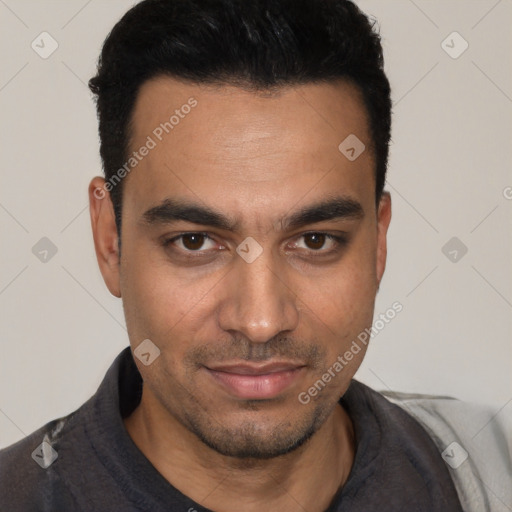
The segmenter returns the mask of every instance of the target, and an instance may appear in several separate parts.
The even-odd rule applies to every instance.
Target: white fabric
[[[492,410],[488,407],[470,404],[452,398],[381,391],[385,397],[405,410],[423,425],[436,444],[447,464],[455,485],[463,508],[465,512],[512,512],[512,400],[499,410]]]

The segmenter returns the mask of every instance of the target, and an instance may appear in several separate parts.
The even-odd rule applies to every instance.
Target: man
[[[504,498],[494,474],[491,488],[471,457],[458,475],[441,455],[460,459],[464,443],[456,428],[473,414],[453,401],[397,396],[391,401],[353,379],[366,351],[376,295],[386,264],[386,233],[391,219],[391,198],[384,189],[391,121],[390,88],[384,73],[380,41],[367,18],[349,0],[323,0],[147,0],[130,9],[104,43],[97,75],[89,82],[97,98],[104,178],[93,178],[89,188],[91,220],[98,263],[109,291],[122,299],[130,343],[113,364],[96,394],[76,412],[50,423],[1,453],[0,497],[5,510],[298,511],[439,511],[488,510]],[[507,472],[509,461],[505,456],[495,468]]]

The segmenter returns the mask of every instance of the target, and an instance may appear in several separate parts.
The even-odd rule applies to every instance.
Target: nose
[[[264,253],[251,263],[239,258],[233,263],[234,267],[226,276],[225,296],[219,305],[218,318],[220,328],[233,334],[240,333],[253,342],[264,343],[282,332],[291,331],[297,327],[299,316],[296,304],[297,298],[292,288],[291,283],[287,283],[285,272],[279,270],[272,262],[272,255]]]

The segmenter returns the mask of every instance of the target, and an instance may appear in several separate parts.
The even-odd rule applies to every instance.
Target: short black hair
[[[350,0],[145,0],[132,7],[113,28],[104,43],[98,63],[97,75],[89,81],[90,90],[97,95],[97,110],[99,122],[100,152],[107,181],[127,162],[130,142],[130,123],[139,89],[146,80],[163,75],[202,84],[226,84],[264,91],[286,86],[320,82],[332,82],[343,79],[355,84],[361,92],[368,115],[375,164],[376,200],[379,201],[384,187],[388,159],[391,125],[390,85],[385,73],[381,40],[374,23]],[[119,231],[121,226],[122,182],[110,190]]]

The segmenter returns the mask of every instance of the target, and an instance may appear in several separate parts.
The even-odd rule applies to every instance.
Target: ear
[[[118,237],[114,209],[110,195],[105,189],[105,180],[100,177],[94,177],[90,184],[88,191],[89,195],[90,215],[95,248],[98,264],[104,280],[110,292],[117,297],[121,297],[120,286],[120,279]]]
[[[385,270],[387,255],[387,233],[391,218],[391,197],[389,192],[384,191],[379,202],[377,217],[377,249],[376,268],[377,284],[379,287]]]

